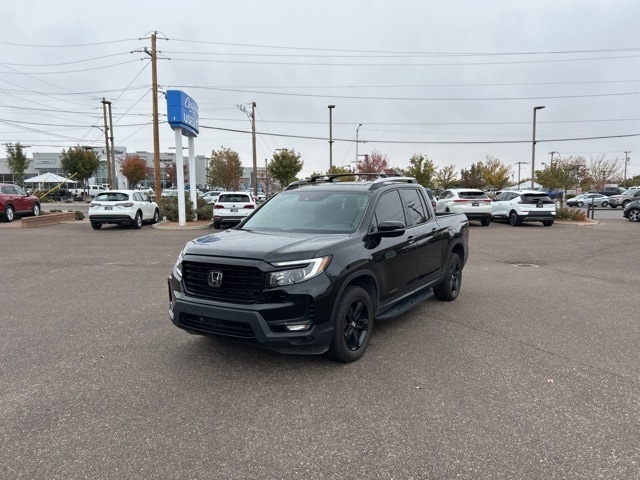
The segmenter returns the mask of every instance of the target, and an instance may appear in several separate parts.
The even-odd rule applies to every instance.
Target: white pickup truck
[[[98,193],[106,191],[105,187],[98,185],[88,185],[88,186],[77,188],[71,189],[69,190],[74,196],[79,197],[87,194],[91,197],[95,197]]]

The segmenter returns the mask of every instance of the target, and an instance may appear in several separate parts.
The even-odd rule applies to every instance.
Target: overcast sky
[[[359,140],[358,155],[377,151],[387,156],[391,166],[406,168],[412,155],[425,154],[438,166],[466,168],[490,155],[512,166],[515,180],[520,166],[522,179],[531,175],[533,107],[546,106],[537,112],[536,166],[549,161],[551,155],[620,158],[629,150],[627,177],[640,174],[640,42],[637,38],[640,4],[637,0],[540,0],[532,1],[326,0],[318,2],[296,0],[204,1],[126,1],[94,2],[70,0],[3,2],[0,10],[3,26],[0,36],[0,142],[30,145],[26,152],[57,152],[75,145],[104,146],[102,97],[112,102],[115,144],[132,151],[153,151],[151,77],[149,57],[142,49],[151,47],[150,33],[157,32],[159,90],[182,89],[200,104],[200,134],[195,142],[196,153],[208,155],[223,146],[239,152],[243,165],[252,165],[251,121],[241,108],[256,103],[257,157],[260,166],[279,148],[296,149],[304,162],[303,175],[329,168],[329,108],[332,104],[333,164],[347,166],[356,161],[356,134]],[[160,150],[169,152],[175,136],[166,122],[166,101],[160,94]]]

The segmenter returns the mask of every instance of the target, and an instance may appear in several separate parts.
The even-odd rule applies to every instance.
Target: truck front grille
[[[183,262],[182,266],[183,272],[183,280],[188,294],[207,299],[246,304],[257,303],[264,286],[264,275],[260,270],[254,267],[236,266],[190,262]],[[210,272],[220,280],[219,286],[212,285]]]

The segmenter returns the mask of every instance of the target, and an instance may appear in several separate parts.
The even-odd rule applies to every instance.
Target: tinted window
[[[248,195],[244,194],[224,194],[219,196],[218,201],[220,203],[229,202],[233,202],[237,203],[242,202],[251,202],[251,200]]]
[[[398,191],[392,191],[381,196],[376,207],[376,218],[377,224],[387,221],[400,221],[406,224],[402,202]]]
[[[407,214],[408,226],[418,225],[426,222],[427,218],[426,209],[422,197],[417,190],[413,189],[409,190],[405,189],[402,192],[402,196]]]
[[[477,190],[479,191],[462,191],[458,192],[460,198],[465,199],[483,199],[488,198],[487,194],[483,191]]]
[[[540,202],[545,203],[554,203],[547,194],[522,194],[522,202],[526,204],[536,204]]]

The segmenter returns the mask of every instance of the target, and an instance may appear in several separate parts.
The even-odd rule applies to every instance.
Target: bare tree
[[[606,159],[606,154],[602,154],[600,157],[591,157],[588,168],[590,176],[595,184],[594,187],[599,189],[608,183],[618,183],[622,181],[622,175],[624,168],[624,159],[617,157],[610,159]]]

